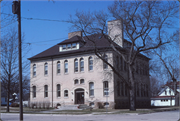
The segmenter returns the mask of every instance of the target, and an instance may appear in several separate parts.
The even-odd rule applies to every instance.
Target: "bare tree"
[[[162,84],[162,82],[157,79],[158,78],[153,76],[151,77],[150,78],[150,84],[151,92],[151,96],[157,96],[160,91]]]
[[[76,12],[75,17],[70,16],[70,18],[67,22],[71,23],[73,28],[77,30],[82,31],[85,36],[94,44],[94,51],[97,57],[98,57],[111,68],[116,75],[123,81],[128,85],[130,97],[130,110],[136,110],[136,105],[135,84],[137,81],[134,77],[135,70],[134,68],[136,59],[138,54],[161,47],[163,45],[170,43],[169,37],[174,35],[169,35],[167,31],[167,27],[171,27],[173,18],[177,17],[178,8],[178,4],[175,2],[147,1],[127,1],[115,1],[114,4],[110,5],[108,9],[109,9],[109,14],[101,11],[99,12]],[[112,64],[105,60],[103,56],[105,52],[99,51],[95,42],[96,40],[88,37],[87,35],[96,34],[100,34],[104,37],[110,42],[111,49],[113,49],[117,54],[121,56],[127,65],[128,69],[129,79],[125,80],[122,75],[120,75],[116,68]],[[109,37],[107,33],[111,33],[111,30],[107,30],[107,21],[111,19],[118,19],[122,21],[119,27],[123,29],[123,33],[127,41],[131,42],[131,46],[127,49],[126,53],[127,57],[125,57],[125,54],[120,51],[113,43],[121,34],[120,32],[113,37]]]
[[[6,35],[2,37],[1,42],[1,81],[2,85],[1,85],[5,90],[7,94],[7,112],[9,112],[9,100],[13,93],[17,93],[18,95],[19,89],[19,73],[18,68],[19,70],[18,61],[18,40],[17,31],[16,33],[15,29],[11,29]],[[24,73],[23,82],[23,86],[24,90],[29,88],[29,83],[27,78],[25,74],[29,74],[28,73]],[[29,65],[27,60],[23,62],[23,71],[26,72],[27,72],[27,69],[29,69]],[[23,48],[23,49],[28,48],[24,47]]]

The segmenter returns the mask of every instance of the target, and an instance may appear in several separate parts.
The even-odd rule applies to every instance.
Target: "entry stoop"
[[[59,111],[60,110],[83,110],[78,108],[80,106],[78,105],[62,105],[64,106],[59,106],[57,107]]]
[[[85,105],[87,104],[80,104],[79,107],[79,109],[86,110],[86,109],[90,109],[91,111],[92,107],[90,106]]]
[[[81,110],[92,109],[92,107],[88,106],[85,104],[81,104],[77,105],[67,105],[59,106],[58,105],[57,110]]]

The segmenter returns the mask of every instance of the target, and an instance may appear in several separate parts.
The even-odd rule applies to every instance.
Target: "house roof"
[[[58,45],[66,44],[76,42],[80,42],[78,41],[84,42],[83,38],[79,36],[78,37],[77,35],[69,39],[67,39],[59,43]]]
[[[151,99],[168,99],[175,98],[175,96],[154,96],[156,97],[151,97]]]
[[[110,44],[112,44],[120,50],[125,52],[127,49],[121,47],[114,42],[110,43],[104,36],[101,35],[103,34],[94,34],[96,35],[92,35],[85,37],[75,36],[69,39],[67,39],[61,42],[46,50],[30,58],[28,58],[29,60],[40,59],[46,58],[50,57],[63,56],[71,54],[80,54],[89,52],[93,52],[95,48],[94,45],[95,44],[91,41],[89,40],[96,40],[94,41],[96,45],[99,50],[111,50]],[[76,50],[67,51],[63,51],[59,52],[59,46],[65,44],[72,43],[74,42],[83,42],[83,46]],[[138,54],[141,56],[147,58],[145,59],[150,59],[145,56],[141,54]]]

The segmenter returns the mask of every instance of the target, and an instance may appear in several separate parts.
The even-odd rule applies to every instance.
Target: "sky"
[[[21,28],[22,34],[25,34],[24,41],[25,39],[24,44],[26,44],[30,43],[30,50],[26,57],[29,58],[47,49],[64,40],[68,38],[68,33],[73,31],[70,28],[71,26],[72,25],[61,21],[66,20],[68,19],[70,15],[74,15],[76,11],[76,10],[81,11],[96,11],[100,10],[107,11],[108,6],[112,4],[114,2],[112,1],[54,1],[54,2],[46,0],[42,1],[22,1],[21,4]],[[5,15],[2,13],[12,14],[12,1],[7,1],[6,6],[2,6],[1,9],[2,14],[0,15]],[[14,21],[14,23],[2,29],[7,29],[7,31],[9,27],[18,27],[18,23]],[[56,20],[54,21],[49,21],[51,20]],[[28,18],[32,18],[33,19],[28,19]]]
[[[96,1],[95,0],[89,1],[90,0],[86,1],[81,0],[77,1],[58,1],[54,0],[54,2],[46,0],[36,1],[30,1],[22,0],[21,5],[21,18],[22,16],[21,23],[22,34],[24,35],[24,40],[23,44],[29,46],[30,50],[27,54],[24,59],[30,58],[31,57],[57,44],[66,39],[68,39],[68,33],[73,31],[70,29],[71,25],[71,24],[62,21],[69,19],[69,16],[75,14],[76,10],[81,11],[92,11],[90,12],[102,10],[105,12],[109,11],[108,10],[108,6],[112,4],[113,4],[113,0],[101,1],[102,0]],[[1,17],[6,14],[10,14],[11,17],[13,15],[12,10],[12,1],[2,1],[1,6]],[[1,29],[1,35],[6,32],[10,30],[8,29],[13,27],[18,30],[18,22],[16,21],[11,23],[7,26]],[[4,24],[2,21],[0,26],[4,26],[2,24]],[[175,27],[179,27],[179,24]]]
[[[21,5],[21,18],[22,16],[21,23],[22,34],[24,35],[24,43],[22,44],[27,44],[29,45],[31,50],[29,52],[26,57],[29,58],[43,51],[64,40],[68,38],[68,33],[73,31],[70,29],[71,25],[71,24],[64,22],[63,21],[68,19],[70,15],[74,15],[77,10],[80,11],[100,11],[98,10],[108,11],[108,6],[112,4],[113,4],[113,0],[108,1],[98,0],[100,1],[91,0],[93,1],[86,0],[74,1],[76,0],[70,1],[61,1],[54,0],[54,3],[52,0],[50,1],[47,0],[35,1],[22,0]],[[9,14],[13,15],[12,10],[12,1],[2,1],[1,6],[1,16],[5,15],[3,13]],[[1,29],[1,33],[9,30],[9,28],[13,27],[17,29],[18,25],[18,21],[16,21],[6,27]]]

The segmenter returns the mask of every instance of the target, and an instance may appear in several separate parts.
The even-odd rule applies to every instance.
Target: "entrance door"
[[[84,104],[84,89],[76,89],[75,92],[75,104]]]

